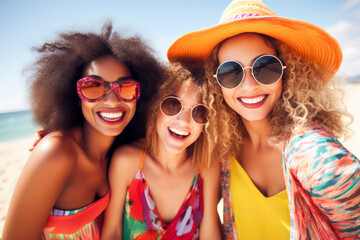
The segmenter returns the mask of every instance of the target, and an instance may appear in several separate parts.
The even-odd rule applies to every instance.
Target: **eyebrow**
[[[90,75],[87,77],[93,78],[97,80],[100,80],[107,81],[105,80],[100,76],[96,75]],[[134,79],[130,76],[122,76],[124,77],[120,77],[115,81],[120,81],[130,79]]]
[[[133,77],[129,76],[122,76],[124,77],[120,77],[116,80],[118,81],[131,79],[134,80]]]
[[[101,77],[97,75],[90,75],[87,77],[93,78],[99,80],[103,80],[102,77]]]

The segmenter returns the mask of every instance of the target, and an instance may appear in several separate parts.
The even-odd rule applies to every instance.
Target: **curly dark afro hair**
[[[77,94],[76,87],[77,80],[82,77],[84,68],[88,63],[101,56],[106,55],[112,55],[118,60],[126,64],[134,78],[141,83],[141,96],[138,102],[136,112],[134,118],[119,137],[122,137],[119,142],[127,142],[145,136],[146,110],[150,98],[157,90],[162,81],[164,68],[162,64],[154,57],[152,49],[147,46],[140,37],[136,36],[125,38],[116,32],[112,32],[112,24],[108,23],[103,26],[100,34],[92,33],[71,32],[59,34],[58,39],[51,43],[46,43],[40,48],[34,48],[40,54],[39,58],[35,63],[32,69],[33,73],[30,78],[31,90],[30,94],[33,113],[35,122],[41,126],[47,131],[63,130],[82,125],[84,120],[79,103],[80,100]]]

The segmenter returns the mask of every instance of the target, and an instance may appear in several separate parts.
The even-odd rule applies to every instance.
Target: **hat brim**
[[[248,32],[264,34],[279,40],[286,44],[294,51],[304,58],[305,61],[314,62],[322,66],[330,68],[334,73],[338,70],[342,61],[342,51],[337,41],[322,29],[312,24],[298,20],[294,20],[275,16],[277,17],[256,17],[236,20],[231,22],[216,25],[212,27],[203,30],[191,32],[182,36],[173,43],[168,50],[167,55],[170,62],[174,62],[183,58],[198,60],[204,60],[209,57],[213,49],[221,42],[226,39],[239,34]]]

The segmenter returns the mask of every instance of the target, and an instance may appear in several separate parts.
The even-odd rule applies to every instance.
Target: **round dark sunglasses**
[[[180,99],[174,96],[169,96],[164,99],[160,104],[160,109],[163,114],[170,117],[179,115],[180,114],[184,107],[189,107],[183,105]],[[207,116],[208,118],[208,109],[205,105],[199,104],[194,105],[196,106],[191,107],[191,117],[194,122],[201,125],[206,124],[208,121]]]
[[[252,66],[243,67],[239,62],[235,61],[227,61],[222,63],[218,68],[214,76],[221,87],[228,89],[232,89],[239,86],[243,80],[245,76],[245,69],[251,68],[251,73],[255,80],[259,83],[265,85],[270,85],[275,83],[281,79],[283,72],[286,67],[282,63],[277,57],[270,55],[264,55],[259,57],[253,62]]]
[[[101,79],[97,79],[90,77],[85,77],[77,80],[77,91],[79,96],[83,101],[90,102],[95,102],[99,101],[105,97],[107,93],[111,90],[115,93],[120,100],[127,102],[133,102],[138,100],[140,96],[140,83],[134,80],[129,77],[123,77],[114,82],[108,82]]]

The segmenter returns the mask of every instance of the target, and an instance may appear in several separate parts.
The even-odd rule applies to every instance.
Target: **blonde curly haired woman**
[[[109,179],[111,194],[109,205],[105,212],[105,216],[102,239],[159,239],[168,240],[221,239],[217,209],[217,204],[220,198],[220,166],[213,156],[217,154],[218,149],[214,149],[214,131],[210,131],[212,125],[216,120],[212,117],[213,111],[208,112],[209,98],[207,91],[207,82],[185,69],[179,64],[173,64],[167,68],[165,79],[158,92],[155,92],[148,108],[146,138],[130,144],[119,147],[113,155],[109,169]]]

